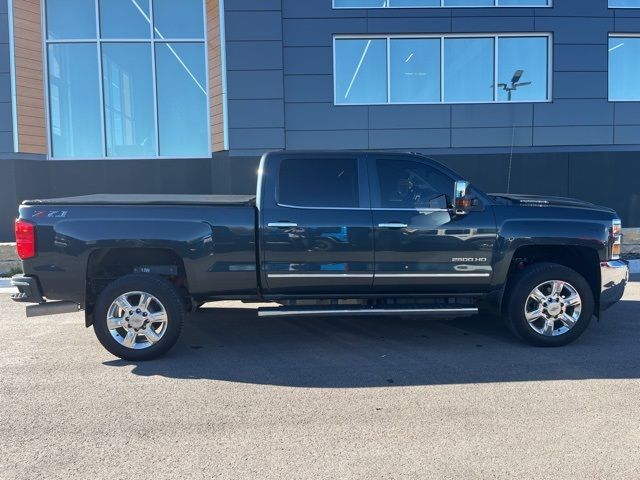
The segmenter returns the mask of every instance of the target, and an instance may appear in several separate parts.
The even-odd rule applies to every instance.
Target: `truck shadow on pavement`
[[[133,374],[144,376],[160,376],[185,379],[206,379],[257,384],[314,388],[343,388],[552,380],[640,378],[640,301],[622,301],[605,313],[599,322],[594,318],[590,327],[580,339],[566,347],[549,349],[531,347],[514,338],[498,318],[485,316],[443,321],[389,317],[266,319],[257,317],[255,310],[248,308],[205,308],[191,315],[185,325],[182,338],[172,351],[160,359],[134,364]],[[105,361],[108,366],[118,367],[132,364],[121,360]]]

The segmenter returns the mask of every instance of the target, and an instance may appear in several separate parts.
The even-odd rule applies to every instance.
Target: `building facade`
[[[258,159],[264,151],[276,149],[350,149],[405,150],[423,152],[452,167],[486,191],[572,196],[611,206],[619,212],[626,226],[640,225],[640,0],[0,0],[0,241],[11,240],[16,207],[21,199],[100,193],[254,193]]]

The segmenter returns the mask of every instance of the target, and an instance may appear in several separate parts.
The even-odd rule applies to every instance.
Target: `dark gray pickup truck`
[[[19,290],[12,300],[36,304],[27,307],[28,316],[86,310],[86,326],[93,325],[97,338],[113,355],[132,360],[150,359],[167,351],[177,341],[185,314],[208,301],[228,299],[274,303],[258,310],[259,316],[386,315],[453,317],[477,314],[480,305],[492,307],[521,339],[538,346],[560,346],[575,340],[601,311],[621,298],[629,275],[626,263],[620,261],[621,223],[614,210],[577,200],[516,195],[485,194],[442,165],[420,155],[382,152],[282,152],[265,153],[259,168],[257,196],[153,195],[98,195],[23,202],[16,225],[17,247],[26,273],[11,280]]]

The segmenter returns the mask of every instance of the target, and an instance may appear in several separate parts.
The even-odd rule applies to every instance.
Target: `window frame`
[[[333,104],[338,107],[353,106],[406,105],[444,105],[477,104],[503,104],[526,103],[551,103],[553,99],[553,32],[527,32],[525,33],[463,33],[429,34],[338,34],[334,35],[332,44],[333,54]],[[386,61],[387,65],[387,101],[383,103],[339,103],[337,97],[337,86],[336,41],[348,39],[386,39],[387,53]],[[472,101],[450,102],[444,101],[445,97],[444,67],[445,63],[444,46],[447,38],[465,38],[494,39],[494,101]],[[395,39],[440,39],[440,102],[391,102],[391,69],[390,42]],[[496,80],[498,76],[499,64],[499,39],[508,38],[528,38],[531,37],[541,37],[547,39],[547,98],[543,100],[514,100],[510,101],[498,100],[498,86]]]
[[[307,210],[370,210],[369,182],[365,156],[363,154],[350,152],[346,152],[335,154],[331,153],[327,154],[313,153],[295,154],[295,153],[284,155],[278,158],[277,163],[271,165],[278,174],[273,177],[274,187],[274,196],[273,198],[274,206],[280,208],[289,208]],[[356,162],[358,188],[358,205],[353,207],[335,206],[323,206],[301,205],[282,203],[280,199],[281,184],[280,186],[281,171],[283,163],[290,160],[299,162],[303,162],[307,160],[324,160],[326,159],[351,160]]]
[[[449,192],[441,192],[441,194],[446,196],[446,200],[453,202],[454,184],[457,179],[438,167],[435,163],[426,158],[412,157],[399,157],[391,155],[377,154],[373,153],[368,156],[368,160],[369,176],[371,184],[370,190],[371,200],[371,209],[378,211],[406,211],[429,212],[436,212],[449,211],[449,208],[425,207],[383,207],[381,183],[381,177],[379,173],[378,165],[378,161],[401,162],[414,163],[419,164],[431,169],[450,180],[451,188]]]
[[[207,128],[207,138],[208,152],[199,156],[187,155],[181,156],[160,154],[160,141],[156,68],[156,44],[187,43],[197,43],[203,45],[206,77],[204,86],[206,93],[206,111],[210,112],[211,106],[210,101],[208,40],[206,1],[202,0],[203,28],[203,38],[156,38],[154,31],[153,0],[149,0],[150,38],[107,38],[101,38],[100,11],[100,0],[94,0],[96,28],[96,38],[66,39],[49,39],[47,33],[48,29],[47,6],[48,0],[44,0],[40,3],[41,25],[41,38],[43,46],[42,54],[44,87],[45,119],[47,142],[47,148],[46,159],[51,160],[116,160],[159,159],[198,159],[210,156],[212,151],[210,114],[206,116]],[[99,98],[101,121],[101,156],[91,157],[77,157],[53,156],[53,141],[51,133],[49,67],[48,63],[49,49],[50,44],[91,44],[96,46],[98,66]],[[119,157],[115,156],[107,156],[107,138],[105,112],[105,95],[103,83],[103,60],[102,43],[138,43],[149,44],[151,48],[151,56],[153,91],[153,114],[155,133],[155,155]]]
[[[501,0],[494,0],[494,5],[480,5],[458,6],[450,6],[444,5],[445,0],[440,0],[440,5],[430,6],[388,6],[388,0],[386,0],[387,5],[376,7],[359,7],[355,6],[351,7],[341,7],[335,5],[335,0],[332,0],[332,9],[340,10],[359,9],[434,9],[451,8],[455,9],[466,8],[553,8],[554,0],[547,0],[547,4],[546,6],[526,4],[528,5],[500,5]],[[637,8],[635,7],[609,7],[612,8]]]
[[[607,101],[611,103],[640,103],[640,98],[636,99],[612,99],[610,94],[611,92],[611,87],[609,79],[611,74],[610,57],[611,52],[609,49],[609,41],[613,38],[629,38],[640,39],[640,33],[610,33],[607,38]]]

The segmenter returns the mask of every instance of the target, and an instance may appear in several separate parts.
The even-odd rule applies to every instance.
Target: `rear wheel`
[[[165,353],[176,343],[181,330],[185,313],[183,301],[175,287],[165,279],[148,275],[133,274],[121,278],[113,282],[102,291],[97,300],[94,312],[94,331],[99,341],[109,352],[122,359],[138,361],[153,359]]]
[[[565,345],[577,339],[588,327],[594,311],[594,301],[593,294],[586,280],[579,274],[573,270],[561,265],[550,263],[538,263],[530,266],[511,280],[511,285],[506,302],[507,321],[512,331],[530,344],[548,347]]]

